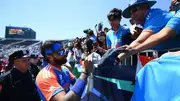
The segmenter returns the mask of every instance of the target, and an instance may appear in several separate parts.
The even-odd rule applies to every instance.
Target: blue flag
[[[165,56],[164,56],[159,59],[153,60],[146,65],[145,65],[143,69],[140,70],[136,76],[136,80],[135,91],[131,100],[132,101],[180,101],[180,55],[167,55]]]

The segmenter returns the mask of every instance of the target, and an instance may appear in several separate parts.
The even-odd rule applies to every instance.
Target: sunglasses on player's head
[[[61,50],[59,50],[55,52],[58,56],[61,56],[65,54],[65,50],[63,49]]]
[[[64,51],[63,47],[61,43],[57,43],[53,44],[53,46],[49,49],[45,49],[45,53],[46,55],[50,55],[54,53],[60,56],[61,56],[65,54],[65,49]]]
[[[55,51],[49,50],[46,51],[46,55],[52,55],[54,53],[58,55],[59,56],[61,56],[65,54],[65,50],[63,49]]]

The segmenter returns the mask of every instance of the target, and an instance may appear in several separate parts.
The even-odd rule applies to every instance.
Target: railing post
[[[148,56],[148,52],[146,52],[146,56]]]
[[[131,67],[133,64],[133,56],[132,54],[130,58],[131,62],[130,61],[131,65],[130,63]]]
[[[126,62],[127,58],[125,58],[125,64],[126,66]]]

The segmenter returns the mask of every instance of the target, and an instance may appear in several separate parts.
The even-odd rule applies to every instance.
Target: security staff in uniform
[[[40,97],[38,95],[35,84],[34,77],[33,79],[32,75],[28,69],[30,65],[28,56],[28,52],[26,51],[17,51],[10,55],[11,59],[11,62],[13,62],[13,68],[4,74],[0,77],[0,101],[40,101]]]

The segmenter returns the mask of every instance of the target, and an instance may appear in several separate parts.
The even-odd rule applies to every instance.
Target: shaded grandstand
[[[12,43],[21,41],[22,40],[12,39],[7,39],[1,38],[0,40],[0,44],[3,45],[7,45]]]
[[[38,40],[36,40],[36,33],[32,28],[24,27],[10,26],[6,26],[5,29],[5,38],[0,38],[0,58],[8,58],[9,55],[13,52],[19,50],[25,50],[25,49],[30,51],[30,53],[36,54],[40,54],[40,46],[42,43],[42,41]]]
[[[22,39],[6,38],[0,38],[0,57],[8,57],[8,55],[15,51],[19,50],[23,50],[26,49],[30,51],[30,53],[36,54],[40,54],[39,52],[40,46],[42,43],[43,42],[39,40],[27,39]]]
[[[36,40],[36,33],[32,28],[22,27],[10,26],[6,26],[5,29],[5,38],[0,38],[0,59],[1,57],[5,58],[9,58],[7,57],[13,52],[19,50],[25,50],[25,49],[30,51],[30,55],[31,53],[36,54],[38,54],[36,55],[40,54],[40,46],[42,43],[42,41],[38,40]],[[61,40],[63,44],[66,44],[72,40],[66,39],[65,40]]]

